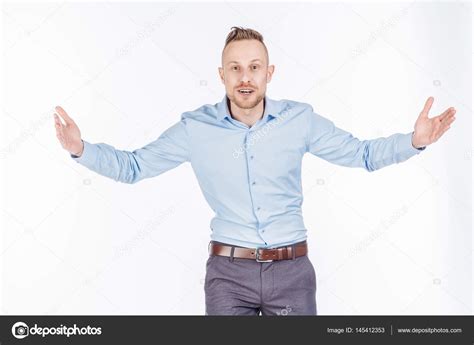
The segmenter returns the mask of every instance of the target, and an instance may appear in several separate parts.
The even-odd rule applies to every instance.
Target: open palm
[[[415,124],[414,129],[415,129],[412,140],[413,146],[417,148],[423,147],[431,144],[435,142],[449,129],[451,124],[454,123],[456,110],[452,107],[449,108],[439,115],[432,118],[428,118],[429,111],[434,101],[434,97],[429,97],[426,102]]]
[[[62,146],[66,150],[73,154],[78,155],[82,154],[83,147],[83,143],[81,139],[81,135],[80,131],[78,127],[72,118],[66,113],[62,107],[58,106],[55,109],[57,113],[54,114],[55,125],[56,131],[56,135]],[[65,124],[61,123],[60,117],[62,118]]]

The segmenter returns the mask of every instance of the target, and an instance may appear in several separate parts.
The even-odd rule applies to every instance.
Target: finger
[[[444,133],[450,129],[450,126],[448,126],[442,130],[436,137],[435,141],[437,141],[440,137],[444,135]]]
[[[75,123],[74,122],[73,119],[66,113],[62,107],[58,106],[56,106],[55,109],[58,113],[64,120],[66,124],[66,125]]]
[[[453,118],[454,116],[453,114],[449,114],[441,118],[437,119],[436,124],[438,127],[442,127],[446,125],[447,123],[448,125]]]
[[[62,146],[64,141],[62,133],[58,132],[57,131],[56,136],[57,138],[61,144]]]
[[[436,133],[442,132],[446,130],[446,128],[449,128],[450,127],[452,122],[447,122],[445,123],[436,130]]]
[[[441,117],[444,119],[444,118],[448,118],[454,116],[454,115],[456,112],[456,111],[453,107],[449,108],[445,113],[447,114],[442,113],[445,114]]]
[[[448,127],[449,126],[456,120],[456,118],[453,114],[450,118],[445,121],[444,121]]]
[[[55,116],[55,125],[56,135],[60,140],[59,136],[63,137],[63,133],[64,125],[63,126],[58,116]]]
[[[54,114],[54,119],[56,128],[57,126],[62,127],[63,124],[62,123],[58,115],[56,114]]]
[[[420,117],[428,117],[429,110],[430,110],[432,105],[434,101],[434,98],[431,96],[430,96],[425,103],[424,107],[421,113],[420,112]]]
[[[455,121],[456,118],[453,116],[447,120],[443,121],[441,125],[438,128],[436,132],[435,137],[438,137],[443,134],[446,130],[450,128],[451,124]]]
[[[435,124],[437,128],[440,128],[450,124],[454,121],[455,117],[455,112],[452,111],[442,117],[440,117],[435,120]]]
[[[63,133],[61,128],[56,127],[56,135],[58,138],[58,140],[61,136],[61,138],[63,137]]]
[[[439,121],[441,121],[443,120],[447,117],[454,113],[455,113],[455,111],[453,107],[449,107],[451,108],[446,109],[443,113],[433,118],[436,119]]]
[[[59,135],[63,136],[63,128],[59,125],[56,124],[55,127],[57,137]]]

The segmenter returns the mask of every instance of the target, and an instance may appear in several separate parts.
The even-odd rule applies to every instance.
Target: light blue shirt
[[[264,116],[251,127],[233,118],[230,114],[226,95],[220,103],[203,105],[195,110],[183,113],[179,122],[167,129],[154,141],[132,152],[117,149],[105,143],[92,144],[84,140],[83,154],[79,157],[70,155],[79,163],[100,174],[124,183],[135,183],[143,179],[157,176],[185,162],[190,162],[204,196],[215,214],[210,223],[212,240],[247,247],[275,247],[299,242],[308,238],[302,215],[302,193],[301,172],[302,158],[307,152],[338,165],[363,168],[370,172],[395,163],[400,163],[421,152],[425,148],[417,149],[412,146],[412,132],[403,134],[397,133],[387,137],[361,141],[348,132],[336,127],[332,121],[314,112],[310,104],[288,100],[273,100],[265,96]]]

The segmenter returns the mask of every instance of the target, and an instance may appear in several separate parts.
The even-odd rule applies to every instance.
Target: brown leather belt
[[[239,258],[252,259],[258,262],[270,262],[276,260],[282,260],[293,259],[296,257],[307,255],[308,250],[306,241],[301,242],[291,245],[274,248],[248,248],[240,247],[218,243],[211,241],[209,244],[209,255],[215,255]]]

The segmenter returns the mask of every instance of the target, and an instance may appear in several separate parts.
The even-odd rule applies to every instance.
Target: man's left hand
[[[433,97],[429,97],[426,102],[422,111],[416,121],[414,129],[415,129],[412,139],[412,145],[416,148],[420,148],[431,144],[435,142],[448,130],[455,119],[455,115],[456,111],[454,107],[450,107],[441,114],[433,118],[429,118],[428,115],[430,109],[433,103],[434,99]]]

